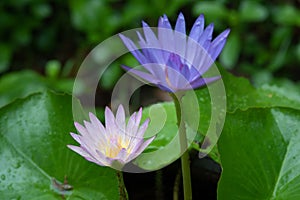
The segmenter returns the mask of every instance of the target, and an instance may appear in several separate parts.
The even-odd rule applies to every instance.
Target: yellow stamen
[[[166,81],[169,87],[173,89],[172,85],[168,76],[168,71],[166,66],[165,74],[166,72],[166,76],[164,77],[166,77]]]
[[[128,140],[123,141],[121,138],[118,138],[116,142],[117,142],[114,146],[110,145],[108,145],[106,146],[104,154],[108,157],[111,158],[115,158],[119,153],[122,149],[126,149],[127,153],[130,154],[131,152],[130,148],[129,150],[128,148],[130,141]]]

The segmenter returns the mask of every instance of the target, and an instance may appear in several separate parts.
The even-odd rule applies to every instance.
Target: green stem
[[[156,170],[155,179],[155,193],[156,199],[163,199],[164,194],[163,193],[163,172],[162,170],[158,170],[157,172]]]
[[[180,169],[179,169],[176,175],[174,183],[173,192],[173,200],[179,200],[179,190],[181,177],[181,173]]]
[[[118,171],[118,169],[116,172],[119,184],[119,190],[120,196],[120,200],[128,200],[128,195],[124,182],[123,175],[122,171]]]
[[[180,105],[181,99],[183,95],[178,93],[177,97],[175,94],[171,94],[172,97],[175,105],[177,118],[177,124],[179,128],[179,132],[180,144],[181,152],[184,152],[181,158],[182,173],[183,181],[184,199],[187,200],[191,200],[192,198],[192,194],[191,179],[190,170],[189,153],[187,149],[187,142],[186,131],[184,123],[184,120],[182,120],[182,115]]]

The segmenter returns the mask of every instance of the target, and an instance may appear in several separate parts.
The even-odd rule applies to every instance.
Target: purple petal
[[[106,166],[111,166],[113,161],[115,160],[112,158],[110,158],[105,155],[101,152],[97,150],[96,149],[97,160],[101,162]]]
[[[226,42],[226,40],[229,34],[230,30],[228,29],[226,30],[220,34],[217,38],[215,38],[211,44],[209,51],[210,56],[211,54],[212,60],[215,60],[221,52]]]
[[[83,157],[87,160],[91,162],[93,162],[99,165],[104,166],[100,161],[95,159],[95,158],[85,151],[80,147],[71,145],[67,145],[68,149],[69,148]]]
[[[81,140],[81,136],[77,134],[73,133],[70,133],[70,134],[73,138],[74,140],[80,144],[82,143]]]
[[[128,155],[128,160],[133,160],[135,158],[139,155],[137,152],[137,151],[144,142],[144,139],[136,139],[132,142],[131,143],[129,147],[128,146],[128,151],[130,151],[131,152],[129,156]]]
[[[194,67],[194,62],[191,66],[190,64],[189,71],[189,75],[188,80],[191,81],[196,80],[194,79],[201,76],[201,73],[199,72],[202,72]]]
[[[191,71],[189,67],[187,65],[183,65],[183,67],[182,67],[180,72],[182,76],[182,78],[183,78],[187,81],[191,80],[190,79],[190,71]]]
[[[142,106],[137,113],[135,121],[136,126],[139,126],[141,120],[142,114]]]
[[[74,122],[74,124],[78,132],[82,135],[88,135],[88,133],[87,129],[82,126],[82,125],[77,122]]]
[[[206,49],[202,48],[202,46],[198,45],[196,50],[197,50],[195,57],[192,63],[192,64],[198,72],[199,75],[203,75],[209,68],[213,62],[212,58],[211,57]]]
[[[150,120],[151,119],[146,119],[144,123],[142,124],[137,132],[137,133],[135,137],[137,139],[142,139],[144,135],[146,130],[148,127]]]
[[[177,31],[184,34],[184,35],[186,34],[185,30],[186,31],[185,25],[185,21],[184,17],[182,13],[180,13],[177,19],[177,21],[175,27],[175,31]]]
[[[151,29],[148,25],[147,23],[143,22],[143,29],[144,33],[147,43],[147,48],[157,49],[156,51],[159,53],[155,53],[155,50],[151,52],[153,52],[153,57],[155,57],[157,62],[158,63],[162,64],[164,63],[164,59],[160,51],[161,47],[158,40],[157,39],[155,35]],[[144,48],[146,47],[141,47]]]
[[[159,19],[158,27],[161,28],[172,29],[171,25],[166,15],[162,15],[164,16]]]
[[[171,68],[167,68],[166,71],[166,76],[168,80],[168,84],[167,84],[171,89],[175,90],[182,85],[185,85],[187,82],[186,78],[179,72]]]
[[[158,28],[158,39],[161,44],[162,49],[165,50],[164,52],[163,50],[163,57],[165,61],[168,59],[168,54],[166,51],[172,52],[174,52],[175,47],[174,42],[174,34],[172,28],[166,15],[165,15],[159,19]]]
[[[143,27],[143,29],[145,37],[146,40],[149,45],[153,47],[151,48],[159,48],[159,44],[157,39],[155,35],[152,30],[147,23],[143,21],[142,23]]]
[[[125,124],[126,126],[125,122],[126,124],[125,119],[125,113],[124,109],[122,105],[119,105],[116,115],[116,125],[119,130],[119,131],[124,133],[125,131]]]
[[[89,137],[94,137],[92,136],[96,134],[92,134],[98,132],[95,128],[90,122],[84,121],[84,126],[86,127],[88,134]]]
[[[212,35],[214,27],[214,24],[212,23],[208,25],[200,37],[198,41],[199,44],[202,45],[204,44],[204,42],[208,41],[206,40],[211,41],[212,39]]]
[[[136,154],[135,158],[136,157],[142,153],[146,148],[147,147],[148,147],[151,142],[155,139],[155,136],[152,137],[144,142],[140,145],[139,144],[139,148],[135,150],[135,156]]]
[[[150,48],[146,43],[146,45],[141,43],[140,41],[139,43],[141,47],[142,53],[143,53],[146,58],[147,56],[148,61],[149,62],[144,64],[154,63],[158,64],[162,64],[162,65],[166,63],[165,58],[163,56],[162,50],[160,49],[156,49]]]
[[[67,145],[68,149],[69,147],[70,149],[84,157],[89,156],[90,156],[89,153],[88,153],[85,151],[80,147],[72,145]]]
[[[89,145],[94,145],[96,148],[99,144],[103,144],[107,143],[108,139],[106,138],[108,137],[106,133],[105,128],[102,132],[98,129],[91,123],[84,121],[85,127],[86,127],[88,131],[88,135],[87,135],[83,137],[82,136],[82,140],[87,141],[85,142]]]
[[[199,56],[202,56],[198,54],[200,53],[198,52],[201,52],[203,48],[199,43],[192,38],[190,37],[187,38],[187,43],[185,55],[185,60],[189,63],[194,63],[195,58],[196,59],[199,59]],[[194,66],[196,66],[195,64]]]
[[[197,19],[194,24],[190,32],[189,37],[191,37],[193,40],[198,41],[200,36],[201,36],[202,33],[204,28],[204,16],[202,13]]]
[[[143,69],[144,68],[151,73],[154,79],[159,80],[163,79],[164,78],[164,74],[165,64],[164,65],[155,63],[151,63],[143,65]],[[151,80],[150,82],[152,82]]]
[[[144,39],[142,37],[139,32],[137,32],[139,39],[139,44],[142,51],[144,57],[147,58],[147,63],[140,63],[142,64],[153,63],[157,63],[164,64],[165,62],[165,60],[162,54],[161,46],[158,43],[154,45],[148,42],[147,44]],[[150,27],[145,27],[145,29],[150,29],[150,30],[153,35],[152,29],[151,31]],[[157,40],[156,37],[155,40]]]
[[[174,54],[171,54],[170,59],[167,65],[166,72],[167,85],[172,88],[177,88],[183,85],[186,85],[188,81],[188,78],[190,75],[189,71],[189,67],[181,62],[180,57]]]
[[[166,63],[168,67],[172,68],[173,69],[178,72],[180,72],[182,67],[183,67],[183,63],[181,61],[180,56],[174,53],[171,53],[169,57],[169,59],[167,63]]]
[[[157,84],[156,86],[160,89],[167,92],[172,93],[177,92],[173,89],[168,87],[167,85]]]
[[[145,58],[147,57],[147,62],[143,63],[140,63],[145,65],[151,63],[158,63],[159,61],[159,59],[157,59],[156,54],[162,54],[163,56],[163,61],[160,62],[163,62],[159,64],[164,64],[166,63],[166,59],[164,58],[165,54],[165,51],[161,50],[162,49],[157,49],[149,48],[149,44],[148,46],[145,41],[139,32],[137,32],[137,34],[139,38],[139,44],[141,48]],[[155,74],[156,72],[155,70],[150,67],[151,68],[146,68],[150,73]]]
[[[93,126],[94,126],[97,132],[98,133],[102,133],[101,136],[102,134],[105,135],[105,131],[106,132],[104,127],[97,117],[92,113],[90,111],[89,116],[89,117]]]
[[[138,61],[141,65],[142,64],[148,63],[148,61],[146,57],[140,52],[136,46],[130,39],[126,37],[121,34],[119,34],[119,36],[122,40],[125,45],[132,54]]]
[[[184,57],[185,56],[186,42],[186,34],[185,21],[184,17],[182,13],[180,13],[177,19],[177,21],[175,27],[174,37],[175,45],[175,53],[179,55],[180,57]]]
[[[91,144],[89,143],[94,144],[95,139],[96,141],[94,134],[93,136],[94,131],[90,132],[89,132],[88,128],[84,128],[83,126],[76,122],[74,123],[77,129],[80,133],[82,135],[81,140],[81,144],[85,141],[87,142],[85,143]],[[86,123],[88,122],[84,121],[85,124],[88,124]]]
[[[209,50],[209,54],[211,55],[211,58],[214,62],[215,61],[217,57],[218,57],[222,50],[226,42],[226,39],[224,39],[224,40],[220,42],[215,46],[211,46]]]
[[[211,45],[211,41],[210,40],[207,40],[202,44],[202,48],[207,51],[208,51],[208,50]]]
[[[134,69],[124,65],[122,65],[122,68],[128,71],[129,73],[134,75],[138,77],[136,78],[140,78],[148,82],[148,83],[157,84],[158,82],[158,80],[150,74]]]
[[[130,118],[128,124],[128,129],[127,133],[131,134],[129,136],[131,137],[135,137],[139,127],[140,122],[142,115],[142,108],[140,108],[138,112],[134,112]]]
[[[230,29],[227,29],[220,34],[213,40],[212,45],[216,45],[215,46],[219,43],[227,38],[230,32]]]
[[[86,145],[87,146],[98,148],[100,144],[100,146],[104,146],[108,143],[109,139],[105,129],[101,123],[96,117],[91,115],[91,112],[90,114],[90,118],[96,118],[92,120],[98,120],[98,124],[102,127],[101,129],[96,125],[95,124],[84,121],[84,123],[86,127],[88,130],[88,135],[82,137],[82,140]]]
[[[127,150],[124,148],[122,148],[118,154],[115,159],[117,160],[121,160],[123,164],[124,163],[129,162],[127,159],[128,155],[127,154]]]
[[[115,118],[111,110],[107,107],[105,109],[105,126],[107,134],[109,134],[111,136],[115,136],[116,133]]]
[[[141,60],[148,63],[141,64],[148,73],[137,70],[132,70],[132,74],[147,81],[155,85],[161,89],[170,92],[175,92],[181,90],[185,90],[202,86],[208,83],[219,79],[214,77],[210,78],[202,78],[201,76],[209,69],[224,47],[226,40],[230,31],[227,29],[212,41],[214,25],[210,24],[204,30],[204,16],[200,15],[195,22],[190,33],[188,38],[186,38],[185,21],[183,14],[181,12],[178,16],[175,27],[173,31],[170,23],[166,15],[160,18],[158,24],[158,33],[157,38],[155,34],[147,24],[143,22],[144,39],[138,31],[139,43],[143,51],[133,54]],[[135,46],[132,42],[123,38],[129,47],[133,49]],[[123,66],[127,70],[131,70],[130,68]]]
[[[127,133],[129,137],[133,137],[135,134],[132,133],[132,130],[135,124],[136,112],[134,112],[130,117],[128,121],[126,131],[126,135]]]
[[[95,152],[94,148],[98,148],[99,141],[93,138],[93,137],[88,136],[84,136],[80,138],[80,145],[84,150],[92,155],[93,155],[93,152]]]

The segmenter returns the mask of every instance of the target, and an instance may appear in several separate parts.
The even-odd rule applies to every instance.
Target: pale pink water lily
[[[80,146],[68,145],[67,146],[74,151],[82,156],[87,160],[102,166],[109,166],[114,167],[115,164],[120,167],[131,161],[141,154],[149,144],[153,141],[154,137],[144,140],[144,135],[149,123],[149,118],[140,126],[142,114],[142,107],[138,112],[134,112],[130,117],[127,124],[126,122],[124,109],[122,105],[120,105],[115,116],[107,106],[105,112],[105,128],[93,113],[89,113],[90,122],[84,121],[84,126],[76,122],[75,123],[76,128],[80,134],[70,133],[73,138],[80,144]]]

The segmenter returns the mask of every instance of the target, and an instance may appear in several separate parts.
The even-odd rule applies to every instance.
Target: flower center
[[[129,144],[129,140],[126,140],[124,141],[120,138],[116,139],[112,139],[110,140],[110,144],[106,146],[105,153],[106,156],[110,158],[114,158],[118,156],[118,155],[122,149],[125,149],[128,154],[130,154],[130,149],[128,149]]]
[[[165,73],[166,77],[165,75],[166,82],[171,90],[172,88],[173,90],[173,87],[169,78],[168,70],[168,66],[167,68],[166,66]]]

